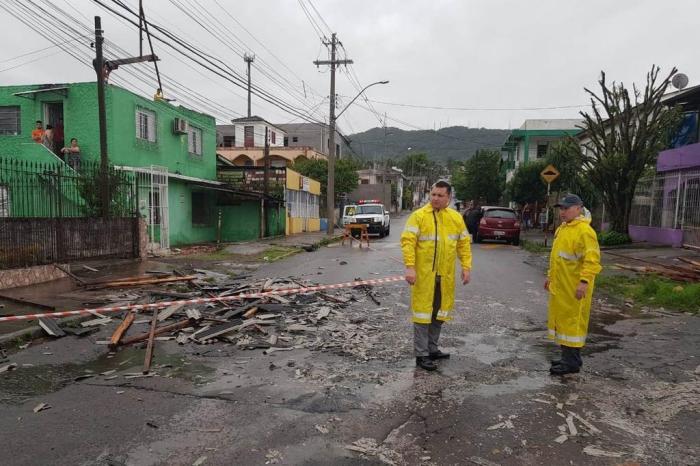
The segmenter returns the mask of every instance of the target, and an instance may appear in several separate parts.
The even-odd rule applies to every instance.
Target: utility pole
[[[255,58],[254,54],[244,53],[244,60],[247,65],[247,70],[248,86],[247,90],[248,94],[247,107],[247,116],[251,118],[251,65]]]
[[[98,116],[100,135],[100,143],[101,213],[104,218],[109,217],[110,192],[109,188],[108,169],[109,160],[108,157],[107,132],[105,102],[105,84],[108,79],[110,73],[115,70],[121,65],[143,62],[155,62],[159,59],[154,54],[130,58],[110,60],[104,60],[103,53],[103,45],[104,39],[100,16],[95,16],[94,20],[95,28],[95,43],[96,57],[93,61],[93,66],[96,72],[97,80]]]
[[[269,153],[270,149],[269,142],[269,130],[267,126],[265,128],[265,136],[263,157],[264,167],[264,184],[263,189],[264,195],[261,201],[261,211],[262,215],[261,220],[261,237],[265,237],[267,233],[267,224],[266,203],[269,193],[269,182],[270,162]]]
[[[101,17],[95,15],[95,40],[96,58],[94,64],[97,76],[98,112],[98,116],[100,135],[100,150],[101,204],[101,214],[106,219],[109,215],[109,192],[107,176],[108,176],[108,163],[107,140],[105,97],[104,88],[106,72],[103,55],[103,31],[101,25]]]
[[[335,219],[334,208],[335,204],[334,177],[335,155],[336,157],[335,144],[336,121],[335,110],[336,99],[335,84],[335,73],[337,65],[345,65],[354,63],[350,59],[336,60],[336,52],[338,41],[334,32],[330,42],[324,41],[325,46],[331,45],[331,60],[317,60],[313,62],[316,66],[325,65],[330,65],[330,98],[328,159],[327,206],[327,218],[328,222],[327,229],[327,235],[333,236],[335,225]]]

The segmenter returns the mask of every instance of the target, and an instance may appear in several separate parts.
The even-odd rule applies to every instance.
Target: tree
[[[356,160],[345,158],[336,160],[335,167],[335,185],[334,189],[335,193],[348,193],[352,191],[357,187],[359,179],[357,171],[360,167]],[[326,199],[328,164],[326,160],[320,159],[299,160],[290,167],[304,176],[311,178],[320,182],[322,191],[321,195],[322,199]]]
[[[508,184],[507,188],[510,199],[522,205],[528,203],[543,202],[546,196],[546,186],[542,180],[540,174],[547,164],[545,160],[536,160],[523,164],[516,170],[512,179]]]
[[[500,169],[501,161],[501,156],[498,151],[482,149],[478,151],[472,158],[463,163],[461,167],[452,172],[452,183],[455,188],[457,198],[467,200],[482,200],[490,204],[498,203],[503,193],[505,181]]]
[[[600,94],[584,89],[590,97],[592,108],[591,114],[581,111],[584,122],[582,128],[586,139],[582,161],[591,182],[600,189],[607,212],[610,216],[612,231],[627,233],[632,202],[638,181],[646,169],[655,162],[658,152],[667,147],[672,133],[680,123],[681,107],[671,108],[664,105],[662,98],[677,70],[673,68],[666,78],[659,81],[660,68],[654,65],[646,77],[646,85],[643,93],[633,83],[632,96],[623,83],[612,82],[609,86],[603,71],[599,80]]]

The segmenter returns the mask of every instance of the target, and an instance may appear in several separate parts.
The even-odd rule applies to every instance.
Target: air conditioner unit
[[[173,122],[173,132],[176,134],[187,134],[189,126],[187,120],[186,120],[179,118],[175,118]]]

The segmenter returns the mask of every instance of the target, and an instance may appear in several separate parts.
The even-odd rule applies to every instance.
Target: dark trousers
[[[426,324],[414,323],[414,352],[416,357],[422,357],[427,356],[431,353],[436,353],[438,350],[438,342],[443,322],[437,319],[437,314],[441,305],[441,276],[436,276],[434,292],[432,319],[431,324]]]
[[[576,347],[572,347],[561,345],[562,356],[561,360],[563,364],[573,368],[580,368],[582,365],[582,360],[580,352],[580,348]]]

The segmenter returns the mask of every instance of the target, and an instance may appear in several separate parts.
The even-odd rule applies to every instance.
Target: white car
[[[390,233],[390,217],[389,212],[385,209],[383,204],[375,200],[369,200],[365,201],[359,201],[358,204],[346,205],[343,210],[342,223],[344,225],[355,223],[360,224],[368,224],[368,234],[377,234],[380,238],[386,236]]]

